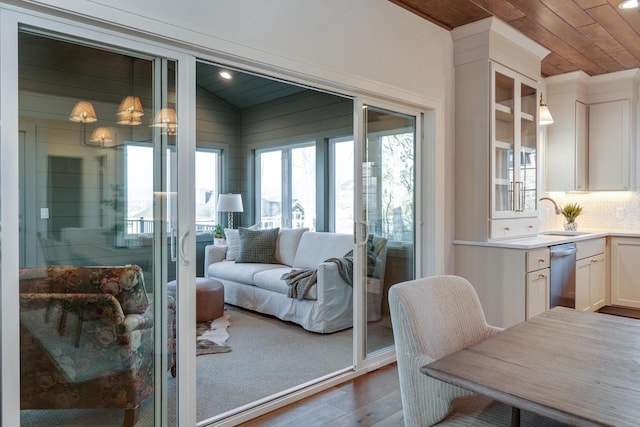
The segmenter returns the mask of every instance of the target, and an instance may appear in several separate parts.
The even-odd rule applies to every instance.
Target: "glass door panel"
[[[521,100],[520,149],[520,171],[518,181],[519,181],[521,204],[521,210],[526,211],[535,211],[537,208],[537,142],[537,117],[538,105],[536,96],[538,91],[535,88],[526,84],[521,84],[520,94]]]
[[[366,331],[366,354],[369,355],[393,345],[393,341],[387,299],[388,288],[394,284],[414,278],[415,218],[415,183],[416,123],[415,116],[398,113],[368,106],[365,110],[366,140],[362,168],[362,189],[363,225],[366,229],[366,236],[359,236],[359,241],[363,243],[359,252],[366,261],[365,279],[366,311],[367,326]]]
[[[177,200],[166,196],[171,178],[178,174],[167,161],[167,150],[176,144],[175,106],[168,101],[175,98],[175,62],[78,44],[69,40],[23,31],[18,40],[20,130],[24,133],[20,171],[20,204],[25,206],[20,242],[36,242],[26,246],[20,264],[21,426],[69,425],[121,425],[152,426],[159,423],[175,424],[175,381],[170,375],[173,308],[165,294],[165,284],[172,278],[171,211]],[[161,110],[165,112],[160,121],[155,121]]]
[[[495,119],[494,162],[494,175],[493,179],[494,191],[494,208],[496,212],[513,210],[514,202],[513,184],[514,180],[514,161],[513,163],[515,125],[514,116],[514,79],[500,73],[496,71],[494,86],[494,110],[493,115]]]

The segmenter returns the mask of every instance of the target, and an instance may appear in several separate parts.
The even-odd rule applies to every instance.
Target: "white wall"
[[[209,0],[142,0],[133,2],[129,0],[44,0],[24,2],[53,7],[79,15],[86,21],[100,25],[114,24],[145,33],[163,40],[169,39],[201,50],[204,57],[216,56],[222,61],[227,60],[319,85],[330,82],[329,87],[361,94],[388,97],[428,108],[437,107],[435,164],[440,178],[436,185],[438,230],[444,230],[443,234],[436,237],[439,247],[436,253],[435,269],[439,271],[453,271],[450,242],[453,235],[453,221],[447,213],[453,212],[453,51],[450,33],[386,0],[253,0],[231,1]]]

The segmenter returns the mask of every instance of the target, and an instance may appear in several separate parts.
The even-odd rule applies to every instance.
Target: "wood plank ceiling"
[[[551,51],[542,61],[542,75],[546,77],[578,70],[581,70],[590,75],[596,75],[640,67],[640,11],[635,9],[618,9],[621,0],[389,0],[394,3],[448,30],[494,15]]]

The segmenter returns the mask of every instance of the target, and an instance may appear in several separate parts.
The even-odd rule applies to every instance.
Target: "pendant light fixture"
[[[139,97],[132,95],[128,95],[121,102],[116,113],[118,124],[134,126],[142,123],[141,117],[145,114],[144,113],[141,102]],[[131,58],[130,74],[132,94],[135,92],[135,73],[134,75],[135,58]]]
[[[138,96],[127,96],[121,102],[116,114],[118,119],[116,123],[124,125],[138,125],[142,123],[141,117],[144,115],[141,102]]]
[[[547,105],[544,101],[541,92],[540,96],[539,111],[539,124],[542,125],[548,125],[553,123],[554,121]]]

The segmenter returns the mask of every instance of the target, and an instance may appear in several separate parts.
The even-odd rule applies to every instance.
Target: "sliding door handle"
[[[185,244],[187,236],[190,234],[190,230],[189,226],[187,226],[185,231],[180,237],[179,242],[180,252],[180,256],[182,260],[184,266],[188,266],[190,263],[190,258],[186,255],[185,250]]]

